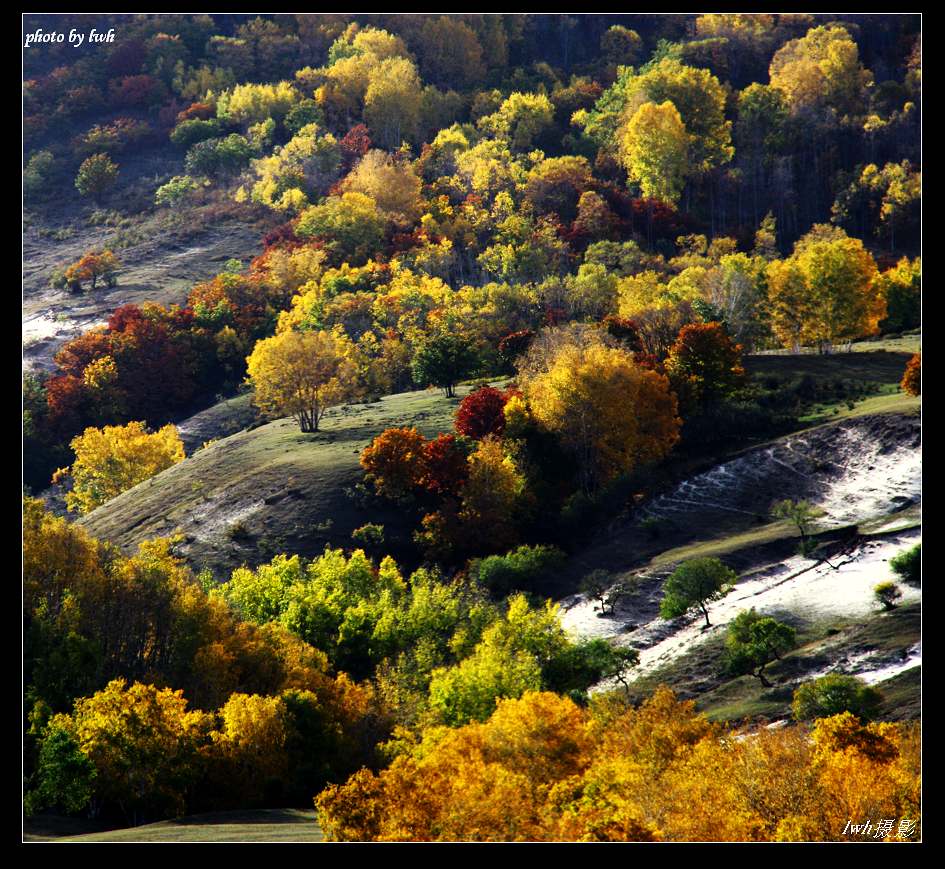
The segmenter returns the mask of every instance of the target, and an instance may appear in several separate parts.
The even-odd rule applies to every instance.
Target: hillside
[[[329,545],[351,547],[350,532],[369,521],[384,525],[392,554],[403,556],[413,521],[388,502],[372,499],[369,505],[351,490],[362,478],[358,454],[377,434],[390,427],[417,427],[426,437],[452,429],[454,408],[470,388],[464,386],[453,400],[431,390],[392,395],[370,404],[347,405],[328,412],[317,435],[302,434],[292,420],[280,420],[257,427],[249,394],[227,400],[178,424],[190,458],[121,495],[79,520],[93,534],[129,550],[153,536],[185,535],[179,550],[197,570],[208,566],[219,580],[240,564],[258,565],[281,551],[313,556]],[[918,420],[909,415],[919,402],[900,393],[889,395],[889,412],[858,417],[857,410],[876,401],[871,398],[820,417],[838,421],[752,450],[771,459],[759,466],[752,458],[731,461],[746,476],[730,478],[727,467],[678,481],[681,490],[699,486],[704,505],[689,503],[670,491],[649,505],[638,506],[633,528],[616,543],[608,533],[606,543],[577,556],[561,576],[547,578],[546,592],[558,596],[573,591],[581,575],[591,569],[609,569],[629,552],[638,557],[695,541],[757,529],[757,522],[775,496],[808,497],[824,483],[839,484],[841,466],[855,456],[860,437],[877,438],[878,448],[917,446]],[[821,378],[857,375],[882,387],[903,364],[898,353],[786,357],[749,357],[749,369],[761,376],[767,371],[809,373]],[[660,537],[638,524],[648,515],[660,521]],[[716,478],[734,481],[722,492],[714,492]],[[786,534],[785,528],[766,526],[762,534]],[[691,463],[681,460],[679,467],[684,474]],[[215,438],[221,438],[203,450],[200,445]]]
[[[282,552],[318,555],[326,545],[351,547],[350,532],[368,522],[384,525],[392,555],[402,548],[412,527],[409,518],[386,502],[363,505],[351,490],[363,478],[358,456],[374,437],[388,427],[415,427],[428,437],[451,429],[454,409],[468,388],[459,388],[457,397],[449,400],[436,390],[397,394],[369,404],[348,405],[328,411],[317,434],[302,434],[294,421],[283,419],[226,437],[191,455],[188,459],[129,490],[81,519],[80,523],[95,536],[112,541],[127,550],[154,536],[185,535],[180,551],[197,570],[208,566],[221,581],[240,564],[257,565]],[[233,401],[219,416],[245,412],[247,396]],[[221,423],[209,423],[211,431]]]

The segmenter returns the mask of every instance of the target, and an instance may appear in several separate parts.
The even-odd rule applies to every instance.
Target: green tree
[[[664,584],[664,596],[660,606],[660,616],[665,619],[672,619],[680,616],[691,610],[698,609],[704,614],[706,627],[710,627],[707,603],[723,598],[731,591],[737,579],[737,574],[716,558],[697,558],[681,563]]]
[[[69,814],[77,814],[88,806],[92,797],[96,770],[89,758],[81,752],[75,739],[65,728],[53,726],[48,728],[42,739],[37,767],[34,775],[35,787],[26,795],[25,810],[28,815],[50,808],[57,808]]]
[[[456,383],[471,374],[477,362],[477,357],[467,338],[462,336],[443,332],[424,339],[416,349],[412,363],[413,378],[418,384],[435,386],[443,389],[447,397],[454,397]]]
[[[75,185],[82,195],[89,196],[97,203],[106,191],[113,186],[117,179],[119,166],[110,159],[107,154],[95,154],[86,159],[81,165],[76,176]]]
[[[865,722],[876,717],[879,707],[883,700],[882,694],[855,676],[838,673],[831,673],[802,685],[794,692],[792,706],[793,717],[798,721],[808,721],[820,718],[825,718],[849,712],[857,716]]]
[[[357,192],[346,192],[339,196],[327,196],[319,205],[310,207],[301,213],[296,229],[296,234],[303,238],[318,238],[324,241],[338,263],[345,262],[355,265],[368,259],[380,246],[383,241],[387,222],[373,198]]]
[[[771,514],[774,519],[786,519],[792,522],[797,528],[801,538],[799,549],[800,554],[808,556],[815,546],[815,541],[810,538],[811,530],[816,519],[824,514],[805,500],[795,501],[785,499],[775,504],[772,509]]]
[[[54,187],[51,183],[57,167],[57,162],[53,154],[47,150],[42,150],[31,155],[23,174],[23,189],[27,198],[46,198],[52,194]]]
[[[767,665],[795,647],[796,643],[796,634],[795,629],[770,617],[760,615],[753,608],[737,615],[728,626],[726,638],[727,656],[727,667],[733,674],[750,674],[759,679],[764,687],[772,687],[766,677],[763,671]]]

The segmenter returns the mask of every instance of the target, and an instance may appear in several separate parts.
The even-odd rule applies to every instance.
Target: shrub
[[[158,188],[155,194],[155,201],[157,205],[176,206],[186,200],[190,193],[199,187],[198,183],[188,175],[174,176],[170,181]]]
[[[901,598],[902,594],[895,582],[888,581],[876,585],[874,589],[874,595],[876,600],[887,610],[893,610],[896,606],[896,601]]]
[[[170,139],[172,143],[180,147],[188,148],[200,142],[219,137],[222,132],[222,124],[216,119],[205,120],[194,118],[178,123],[170,134]]]
[[[902,389],[910,395],[917,396],[921,394],[921,353],[916,353],[908,362],[902,379],[900,385]]]
[[[916,544],[914,547],[901,553],[890,560],[890,566],[903,582],[913,585],[921,585],[921,544]]]
[[[881,693],[854,676],[837,673],[831,673],[800,686],[794,693],[792,707],[794,718],[798,721],[807,721],[850,712],[865,721],[875,718],[883,698]]]
[[[566,557],[558,547],[546,545],[522,546],[504,555],[496,555],[473,561],[470,567],[471,574],[481,584],[497,595],[505,595],[514,590],[530,590],[543,575],[560,567]]]

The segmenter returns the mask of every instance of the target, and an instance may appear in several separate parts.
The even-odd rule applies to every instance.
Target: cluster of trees
[[[196,577],[173,553],[171,541],[149,541],[130,557],[90,537],[83,529],[45,511],[39,500],[24,503],[24,669],[26,721],[25,767],[30,809],[57,808],[70,812],[90,811],[130,822],[200,810],[268,803],[272,798],[303,800],[326,781],[348,773],[367,761],[385,726],[370,689],[333,670],[326,656],[278,624],[259,625],[242,619],[218,596],[207,596],[208,577]]]
[[[90,126],[74,139],[82,190],[99,197],[114,182],[121,153],[161,139],[148,125],[165,128],[185,167],[154,192],[159,205],[178,208],[208,186],[288,221],[265,238],[265,251],[243,274],[227,273],[195,288],[183,309],[149,308],[142,317],[168,335],[161,350],[140,339],[118,342],[114,327],[66,346],[52,379],[28,385],[31,441],[30,485],[43,485],[82,428],[142,419],[154,427],[241,382],[252,357],[262,405],[312,428],[330,403],[432,385],[451,395],[461,380],[508,373],[527,336],[550,324],[601,323],[646,367],[668,376],[691,437],[721,430],[710,406],[731,400],[745,384],[737,350],[813,343],[824,349],[862,336],[918,326],[921,262],[883,257],[846,231],[912,250],[921,174],[906,133],[918,117],[917,37],[904,18],[898,48],[865,38],[878,26],[869,19],[816,20],[808,16],[710,15],[693,18],[688,37],[669,23],[633,17],[634,29],[608,20],[580,22],[582,36],[564,52],[561,68],[524,57],[550,50],[538,37],[552,19],[511,16],[416,19],[309,16],[245,20],[135,18],[104,67],[93,70],[81,53],[70,67],[44,71],[27,82],[27,115],[40,97],[69,113],[95,90],[129,111]],[[271,336],[277,332],[324,332],[319,358],[332,361],[302,390],[320,396],[288,399],[288,384],[266,386],[294,346],[318,339],[278,336],[253,354],[254,343]],[[74,288],[115,279],[114,257],[91,252],[60,278]],[[35,191],[64,158],[50,146],[30,155],[24,178]],[[583,462],[580,485],[589,492],[628,459],[611,455],[599,467]],[[130,371],[157,367],[167,377],[145,390]],[[882,64],[883,88],[864,65],[863,51]],[[550,371],[533,386],[548,395],[555,376]],[[740,416],[725,431],[746,429]],[[564,16],[562,34],[579,23]]]
[[[298,556],[280,556],[254,570],[242,568],[210,596],[225,599],[239,616],[258,625],[278,624],[326,654],[331,665],[358,678],[372,678],[378,695],[384,699],[388,712],[402,726],[443,724],[453,726],[488,717],[499,697],[516,697],[528,690],[551,690],[581,698],[593,683],[621,672],[636,662],[636,652],[614,649],[602,641],[571,641],[560,626],[556,605],[532,606],[521,592],[500,603],[491,602],[484,583],[494,581],[503,566],[482,562],[469,575],[459,574],[448,580],[437,569],[419,568],[406,579],[390,556],[376,564],[360,549],[347,556],[340,550],[326,550],[325,554],[305,564]],[[519,577],[549,564],[546,552],[517,552],[511,571]]]
[[[587,710],[551,693],[528,693],[519,699],[502,701],[488,720],[447,731],[430,728],[419,741],[399,743],[391,766],[376,774],[363,769],[342,785],[328,787],[316,800],[322,828],[333,841],[841,841],[850,817],[897,818],[885,839],[896,842],[902,831],[897,819],[915,822],[903,838],[918,837],[920,786],[919,735],[917,726],[864,722],[848,712],[817,719],[812,725],[737,732],[712,723],[666,689],[659,689],[640,708],[628,708],[611,695],[596,699]]]
[[[28,811],[55,809],[124,819],[132,823],[182,813],[303,799],[329,783],[317,801],[323,829],[337,839],[816,840],[837,838],[849,813],[875,810],[886,816],[918,818],[918,736],[904,725],[870,724],[883,698],[854,678],[833,674],[803,686],[794,694],[794,717],[814,725],[737,734],[713,724],[663,688],[635,710],[619,691],[587,698],[587,687],[605,678],[621,680],[637,655],[599,641],[573,642],[560,627],[556,606],[532,606],[521,593],[494,604],[478,581],[533,573],[554,565],[561,554],[535,548],[481,561],[451,581],[424,567],[405,579],[390,557],[376,565],[361,552],[329,551],[309,563],[282,555],[256,570],[238,569],[227,583],[208,592],[209,577],[194,577],[163,540],[144,544],[135,556],[123,556],[32,501],[26,501],[24,545]],[[726,639],[731,666],[764,679],[763,666],[794,645],[791,630],[750,610],[733,620]],[[681,799],[697,788],[704,811]],[[693,605],[712,596],[699,586]]]
[[[653,204],[682,202],[717,232],[743,233],[771,209],[791,241],[812,224],[831,218],[890,244],[915,244],[921,87],[921,51],[918,17],[715,14],[687,16],[470,16],[432,17],[313,15],[243,18],[239,16],[116,17],[123,38],[100,57],[51,51],[27,60],[24,104],[27,147],[52,147],[61,135],[112,107],[148,117],[158,131],[173,131],[176,145],[208,154],[228,137],[238,136],[247,153],[222,171],[239,171],[253,155],[271,161],[258,167],[256,199],[293,213],[330,187],[345,137],[361,124],[376,144],[387,151],[428,146],[436,163],[453,162],[458,134],[504,144],[510,154],[525,157],[536,148],[553,158],[582,159],[608,182],[629,180],[634,193]],[[97,140],[94,125],[65,156],[85,158]],[[321,129],[287,151],[270,154],[312,123]],[[491,146],[480,155],[504,176],[509,172]],[[600,202],[587,201],[585,211],[600,216]],[[569,209],[585,191],[576,189]]]
[[[195,811],[271,804],[273,800],[303,800],[362,765],[378,766],[375,748],[393,734],[396,741],[425,726],[458,726],[490,717],[498,700],[540,690],[554,691],[584,703],[589,685],[621,674],[636,661],[636,652],[615,649],[602,640],[574,642],[562,630],[555,605],[532,605],[521,593],[495,604],[475,578],[459,576],[449,580],[434,569],[419,569],[406,579],[390,557],[376,565],[361,552],[329,551],[309,563],[283,555],[255,570],[240,568],[219,588],[208,575],[195,576],[173,553],[173,541],[152,540],[127,557],[29,499],[24,505],[25,655],[28,809],[100,814],[132,822]],[[547,564],[547,553],[528,553],[513,558],[505,572],[526,573]],[[478,575],[495,575],[502,566],[481,564]]]
[[[518,362],[517,384],[503,391],[487,385],[470,393],[460,402],[455,415],[455,434],[442,434],[429,441],[414,429],[391,428],[376,437],[360,458],[367,478],[379,495],[415,503],[424,512],[417,538],[434,558],[451,561],[507,551],[549,521],[570,497],[594,495],[609,484],[665,457],[679,439],[678,405],[667,376],[638,363],[633,352],[602,329],[571,327],[547,329],[538,335]]]

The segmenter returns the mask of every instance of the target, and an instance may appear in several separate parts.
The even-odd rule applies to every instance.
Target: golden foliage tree
[[[660,104],[647,102],[636,111],[624,129],[620,141],[620,156],[631,180],[639,182],[642,196],[659,199],[675,204],[681,195],[688,172],[688,138],[685,125],[673,103],[667,100]]]
[[[837,342],[846,342],[878,333],[878,323],[886,316],[886,305],[873,257],[859,240],[847,237],[841,230],[815,226],[811,232],[797,243],[790,259],[770,263],[768,267],[768,289],[772,330],[783,346],[816,345],[823,352]]]
[[[258,342],[247,360],[249,381],[255,389],[254,402],[267,412],[294,416],[302,432],[314,432],[328,408],[353,398],[358,392],[357,367],[353,359],[355,349],[350,340],[342,334],[320,331],[301,332],[287,331]]]
[[[198,749],[201,742],[207,741],[212,724],[212,716],[199,712],[189,712],[182,692],[138,683],[128,686],[124,679],[117,679],[92,696],[77,701],[72,716],[56,715],[50,724],[66,731],[73,737],[80,751],[90,759],[96,770],[96,792],[98,799],[117,804],[134,824],[140,811],[167,812],[184,811],[187,793],[198,775]]]
[[[101,429],[91,427],[70,442],[76,458],[69,471],[73,479],[73,489],[65,495],[69,510],[87,513],[126,490],[185,459],[184,447],[176,427],[168,425],[153,433],[148,433],[143,422],[131,422],[124,426],[106,426]],[[57,479],[65,474],[64,469],[57,472]]]
[[[545,370],[524,379],[522,389],[539,424],[558,435],[562,443],[576,458],[583,486],[588,493],[633,468],[662,459],[678,441],[681,423],[677,415],[677,403],[665,376],[639,367],[627,351],[598,343],[582,346],[565,343],[558,349]]]

